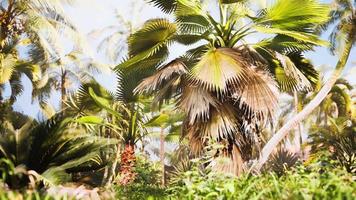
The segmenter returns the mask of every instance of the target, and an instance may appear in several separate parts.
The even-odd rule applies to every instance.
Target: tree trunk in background
[[[259,171],[267,160],[272,152],[288,133],[292,129],[300,122],[306,118],[314,109],[320,105],[320,104],[328,94],[339,77],[340,77],[349,57],[352,46],[352,40],[353,42],[352,34],[354,33],[350,33],[347,42],[345,46],[344,51],[338,62],[334,71],[330,78],[329,78],[321,89],[311,102],[306,106],[305,106],[303,110],[291,119],[269,140],[262,150],[260,157],[258,161],[255,166],[255,170]]]
[[[63,111],[66,106],[66,104],[65,104],[67,100],[66,87],[66,71],[62,69],[61,78],[61,83],[60,87],[61,91],[61,108]]]
[[[123,151],[121,155],[121,160],[120,175],[120,179],[119,183],[124,186],[129,184],[133,182],[135,179],[136,174],[133,169],[136,161],[134,144],[130,143],[127,144],[126,143]]]
[[[160,159],[162,170],[162,186],[165,186],[165,161],[164,163],[165,159],[165,148],[164,144],[165,140],[164,128],[162,127],[161,126],[160,139]]]
[[[119,143],[117,146],[117,149],[114,161],[111,167],[111,170],[109,169],[110,170],[108,180],[107,178],[106,186],[109,187],[110,187],[111,183],[113,183],[115,180],[116,174],[117,176],[116,170],[118,162],[120,157],[121,150],[121,146]]]
[[[301,154],[301,158],[303,158],[303,148],[302,131],[302,124],[303,123],[299,122],[298,121],[297,134],[299,145],[298,150]],[[299,103],[300,105],[298,94],[295,90],[294,92],[294,101],[295,111],[297,115],[299,113],[301,109],[300,110],[300,106]]]

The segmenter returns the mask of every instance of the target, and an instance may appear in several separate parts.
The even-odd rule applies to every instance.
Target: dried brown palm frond
[[[149,77],[144,79],[135,89],[134,92],[137,93],[150,93],[154,91],[162,88],[171,80],[177,80],[178,77],[182,75],[187,73],[186,67],[184,63],[181,61],[177,59],[160,68],[155,74]]]
[[[232,105],[225,103],[216,108],[212,109],[211,114],[211,116],[208,122],[204,124],[204,125],[200,131],[204,138],[211,138],[216,141],[223,139],[233,138],[237,138],[240,133],[239,132],[239,127],[240,125],[238,120],[238,116],[236,116],[236,111],[235,109]]]
[[[189,120],[189,124],[193,124],[198,120],[201,122],[205,122],[209,119],[210,115],[210,109],[213,105],[213,107],[217,107],[219,103],[217,99],[209,92],[202,88],[197,86],[187,85],[183,88],[183,89],[179,99],[178,101],[178,105],[180,109],[187,113],[187,117]]]
[[[241,108],[245,104],[247,107],[245,114],[252,115],[258,114],[260,118],[271,117],[277,105],[278,88],[276,83],[270,74],[266,71],[262,70],[265,66],[262,61],[250,61],[259,54],[256,53],[254,57],[247,56],[243,56],[242,52],[231,48],[218,48],[207,52],[198,63],[198,64],[193,67],[190,80],[194,83],[200,85],[203,89],[214,92],[220,93],[223,95],[229,92],[232,93],[232,98],[239,102]],[[258,64],[259,66],[253,65]]]
[[[146,78],[135,88],[134,93],[136,94],[151,93],[158,90],[159,91],[153,100],[153,106],[159,105],[166,100],[170,98],[176,94],[180,87],[181,83],[184,78],[183,77],[187,72],[186,66],[185,66],[184,62],[179,59],[176,59],[158,69],[157,73],[153,74],[153,75]]]
[[[190,150],[193,155],[198,156],[203,154],[203,151],[206,143],[205,138],[202,138],[199,133],[200,133],[200,126],[203,124],[199,123],[201,124],[190,125],[187,119],[183,122],[183,128],[184,126],[182,133],[182,138],[187,138],[189,143]]]
[[[272,118],[274,112],[278,104],[278,89],[276,83],[269,73],[265,71],[257,69],[258,68],[252,69],[252,67],[249,71],[249,76],[246,78],[248,79],[246,83],[234,83],[232,86],[234,91],[232,96],[239,105],[244,111],[247,116],[255,116],[261,119]]]
[[[243,165],[244,161],[242,158],[242,154],[237,145],[235,144],[231,144],[233,145],[229,145],[225,148],[221,149],[221,153],[217,154],[220,156],[216,156],[209,165],[213,171],[222,172],[234,175],[240,175],[243,171]]]

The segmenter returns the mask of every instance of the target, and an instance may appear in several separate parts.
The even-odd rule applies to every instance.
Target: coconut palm
[[[351,0],[334,0],[334,7],[331,13],[331,18],[324,26],[332,25],[336,24],[331,35],[332,51],[338,49],[339,60],[331,76],[325,83],[313,100],[298,114],[287,122],[270,140],[266,145],[262,151],[262,153],[256,168],[260,169],[267,160],[269,156],[273,150],[284,137],[288,134],[289,130],[295,126],[299,122],[306,118],[316,107],[318,107],[323,100],[328,94],[337,80],[341,76],[342,72],[345,67],[349,57],[351,51],[356,41],[356,2]]]
[[[61,98],[61,109],[64,110],[66,109],[66,102],[68,98],[68,94],[72,93],[78,89],[81,84],[90,83],[94,78],[95,74],[106,73],[112,72],[108,66],[107,66],[97,62],[94,59],[87,56],[81,51],[74,50],[54,60],[50,63],[46,64],[47,65],[42,72],[42,80],[35,82],[34,87],[32,93],[33,99],[38,99],[42,108],[46,108],[46,106],[50,106],[47,101],[53,91],[59,91]]]
[[[56,84],[46,84],[52,77],[48,76],[47,71],[52,71],[53,64],[58,64],[59,60],[69,57],[65,52],[63,38],[69,39],[75,42],[75,49],[84,50],[86,46],[85,42],[67,17],[64,12],[64,3],[72,2],[65,0],[44,1],[6,0],[0,3],[1,10],[0,15],[1,24],[0,43],[1,60],[3,63],[0,68],[1,74],[0,86],[4,87],[5,83],[9,82],[12,90],[11,99],[21,94],[23,87],[20,79],[21,75],[25,74],[33,84],[34,91],[32,96],[39,100],[41,104],[48,98],[51,87],[47,86]],[[20,55],[19,49],[23,49]]]
[[[28,61],[20,59],[16,48],[18,44],[19,40],[12,40],[3,44],[3,48],[0,53],[0,102],[5,102],[6,99],[11,105],[16,101],[17,97],[22,94],[23,90],[23,86],[21,80],[22,75],[26,76],[29,79],[33,81],[37,81],[39,77],[39,72],[40,70],[38,65],[35,65]],[[6,84],[9,84],[11,89],[10,96],[7,100],[3,95]]]
[[[229,163],[218,164],[214,168],[237,174],[241,174],[243,162],[250,159],[253,145],[258,137],[261,127],[271,120],[277,106],[278,94],[278,87],[300,89],[310,87],[311,83],[308,77],[313,75],[315,71],[307,65],[299,66],[294,63],[303,60],[301,52],[309,50],[314,46],[327,44],[316,36],[312,28],[327,21],[328,7],[313,0],[298,1],[294,0],[278,1],[266,8],[253,10],[259,6],[251,4],[247,1],[220,1],[216,2],[220,17],[213,17],[200,1],[174,0],[168,1],[150,0],[164,12],[173,14],[175,19],[173,23],[165,19],[154,19],[147,21],[143,27],[129,38],[129,57],[116,68],[121,70],[145,72],[155,71],[154,75],[148,77],[142,81],[134,92],[154,94],[154,102],[159,104],[172,97],[177,98],[177,105],[186,115],[183,126],[183,136],[189,138],[191,150],[197,154],[204,154],[204,147],[213,142],[218,143],[224,147],[217,152],[218,157],[224,156],[230,159]],[[174,41],[192,47],[182,56],[167,62],[169,47]],[[247,43],[247,39],[261,32],[265,38],[255,43]]]
[[[352,117],[353,113],[352,107],[353,101],[352,102],[351,92],[353,88],[353,86],[346,80],[341,78],[336,81],[336,82],[325,99],[322,102],[317,110],[315,123],[318,124],[322,123],[324,120],[324,124],[327,125],[328,119],[330,117],[338,118],[339,117],[348,117],[348,118]],[[310,100],[311,99],[307,98],[306,101]]]

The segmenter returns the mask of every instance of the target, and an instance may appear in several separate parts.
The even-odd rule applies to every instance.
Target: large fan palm
[[[173,13],[176,22],[172,23],[165,19],[154,19],[147,22],[142,29],[133,34],[129,40],[129,58],[117,67],[120,70],[141,72],[155,70],[154,75],[147,77],[136,88],[136,93],[155,93],[155,102],[160,103],[174,96],[177,100],[177,107],[184,111],[186,115],[183,127],[183,136],[189,138],[191,149],[197,154],[203,153],[205,146],[210,142],[216,142],[225,146],[215,156],[226,156],[233,161],[228,163],[216,163],[215,168],[236,174],[242,173],[242,162],[251,158],[252,144],[258,136],[262,125],[271,120],[277,106],[278,94],[278,87],[284,90],[301,90],[311,87],[310,77],[316,76],[315,70],[309,65],[295,65],[303,60],[302,51],[309,50],[316,45],[325,45],[324,41],[320,40],[313,30],[316,25],[327,21],[328,7],[313,0],[307,0],[299,1],[295,0],[277,1],[269,7],[260,9],[255,12],[252,8],[258,7],[247,1],[217,1],[217,9],[220,13],[220,18],[213,18],[212,13],[205,9],[201,1],[174,0],[170,1],[152,0],[150,1],[167,13]],[[188,46],[195,45],[182,56],[169,62],[165,63],[169,53],[168,47],[174,41]],[[256,33],[263,33],[266,38],[254,44],[250,44],[245,41]]]
[[[351,50],[356,42],[356,1],[350,0],[334,0],[334,8],[331,17],[326,26],[336,24],[333,33],[331,34],[331,38],[332,46],[331,50],[338,50],[339,60],[330,78],[326,81],[324,85],[319,92],[311,102],[297,115],[288,121],[270,140],[266,145],[262,151],[261,157],[256,168],[259,169],[267,160],[269,156],[278,144],[288,134],[289,130],[295,126],[299,122],[306,118],[315,108],[317,108],[333,87],[333,86],[341,75],[350,55]]]

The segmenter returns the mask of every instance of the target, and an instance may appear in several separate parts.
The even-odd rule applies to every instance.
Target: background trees
[[[339,60],[332,75],[324,85],[319,92],[315,97],[301,112],[286,123],[271,139],[267,144],[262,151],[262,155],[257,166],[259,168],[267,161],[268,157],[279,142],[287,135],[289,130],[299,122],[308,116],[322,101],[327,95],[337,80],[341,75],[344,68],[347,62],[352,48],[355,42],[355,31],[356,27],[355,20],[355,2],[347,0],[348,1],[336,1],[336,8],[333,12],[329,24],[333,22],[338,24],[337,25],[334,32],[331,36],[331,43],[335,46],[343,45],[342,51],[339,56]],[[339,41],[336,39],[337,37]]]

